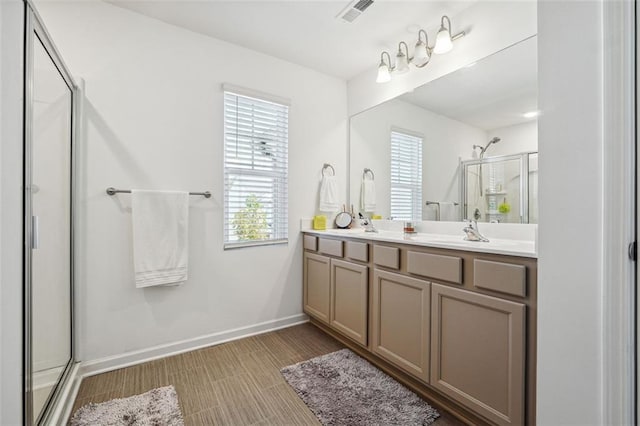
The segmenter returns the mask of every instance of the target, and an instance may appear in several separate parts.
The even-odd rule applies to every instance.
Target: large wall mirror
[[[350,201],[362,211],[370,215],[401,220],[431,220],[454,221],[465,219],[499,223],[537,223],[537,37],[532,37],[455,71],[414,90],[352,117],[350,132]],[[374,180],[373,184],[364,184],[362,180]]]

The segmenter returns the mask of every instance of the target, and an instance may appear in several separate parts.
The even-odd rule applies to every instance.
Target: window
[[[422,147],[423,141],[422,137],[402,131],[391,130],[391,183],[390,187],[391,195],[391,217],[395,219],[414,220],[421,220],[422,216]]]
[[[288,105],[286,101],[276,102],[270,97],[247,96],[246,90],[230,90],[229,86],[224,86],[224,248],[229,248],[263,244],[286,243],[288,235],[288,191],[287,184],[288,162]]]

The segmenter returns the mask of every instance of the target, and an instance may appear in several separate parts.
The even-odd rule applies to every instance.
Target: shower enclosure
[[[463,219],[473,219],[484,222],[501,223],[537,223],[537,214],[538,186],[537,182],[538,162],[538,152],[527,152],[519,154],[482,158],[460,162],[461,182],[461,200],[463,200]]]
[[[24,338],[24,423],[28,425],[37,424],[48,424],[48,419],[74,364],[73,291],[73,210],[74,145],[77,138],[79,91],[32,5],[25,2],[24,135]]]

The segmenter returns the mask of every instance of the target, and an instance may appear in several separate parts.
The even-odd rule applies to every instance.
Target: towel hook
[[[372,170],[368,168],[364,168],[363,175],[363,179],[365,179],[368,172],[371,176],[371,180],[375,180],[375,176],[373,171]]]
[[[332,172],[332,175],[335,176],[335,171],[334,167],[330,164],[328,163],[324,163],[322,171],[322,175],[325,176],[325,170],[330,168]]]

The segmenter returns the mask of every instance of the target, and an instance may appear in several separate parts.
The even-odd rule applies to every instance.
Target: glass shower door
[[[72,92],[65,82],[40,41],[36,37],[34,49],[34,57],[32,151],[32,215],[37,239],[32,255],[32,349],[34,418],[42,410],[53,388],[58,381],[71,357],[71,286],[71,130]]]
[[[519,154],[465,161],[461,162],[462,182],[462,197],[464,205],[463,213],[465,219],[475,219],[481,222],[504,223],[537,223],[537,153],[524,153]]]
[[[74,89],[70,78],[37,18],[29,10],[28,19],[25,76],[27,84],[25,150],[25,235],[26,239],[25,270],[25,424],[44,424],[50,408],[73,362],[72,292],[73,288],[72,223],[72,150],[74,134]]]

